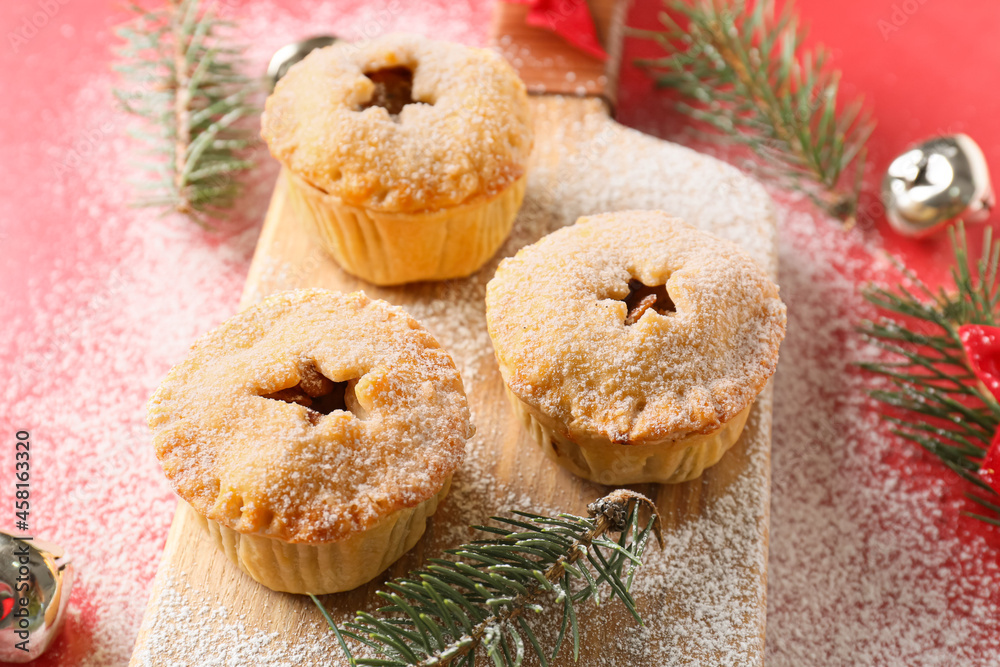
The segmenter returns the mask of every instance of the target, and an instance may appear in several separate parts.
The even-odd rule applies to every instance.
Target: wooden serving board
[[[484,290],[500,259],[585,214],[633,208],[661,208],[742,245],[776,276],[775,219],[768,197],[758,185],[719,161],[622,127],[610,119],[624,5],[612,0],[593,3],[597,27],[612,56],[608,65],[575,52],[550,33],[524,26],[524,7],[500,4],[494,29],[498,44],[534,91],[580,92],[579,96],[533,95],[536,136],[525,203],[508,242],[480,272],[468,279],[381,289],[341,272],[287,205],[283,176],[279,177],[241,300],[244,307],[275,291],[310,286],[366,293],[403,306],[433,332],[461,369],[478,431],[469,446],[469,460],[455,476],[452,492],[429,524],[426,536],[381,578],[354,591],[323,599],[335,620],[345,621],[357,610],[377,607],[374,594],[385,577],[402,575],[425,558],[474,537],[466,527],[513,508],[584,513],[587,504],[610,489],[578,479],[548,461],[523,430],[508,405],[485,326]],[[665,521],[665,549],[650,548],[634,592],[647,627],[637,627],[619,604],[583,611],[580,664],[660,667],[673,664],[752,665],[763,662],[769,498],[771,393],[769,386],[756,402],[740,442],[698,480],[673,486],[641,485],[633,487],[655,499]],[[239,571],[214,547],[182,503],[175,516],[132,658],[131,665],[284,665],[347,664],[309,598],[272,592]],[[572,650],[563,650],[555,664],[572,664]]]

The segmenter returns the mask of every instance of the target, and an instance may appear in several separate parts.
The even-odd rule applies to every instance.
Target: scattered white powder
[[[93,76],[65,106],[49,113],[52,132],[24,146],[49,157],[50,169],[20,180],[36,202],[48,203],[45,220],[65,220],[57,236],[45,229],[27,257],[8,257],[0,240],[3,262],[19,262],[28,277],[21,308],[5,299],[1,303],[0,347],[6,365],[0,390],[0,423],[5,434],[26,428],[32,432],[32,531],[69,549],[78,572],[67,631],[36,665],[120,666],[128,662],[176,503],[151,449],[145,422],[145,402],[171,365],[182,360],[193,340],[235,312],[277,170],[261,145],[256,152],[264,167],[255,170],[248,193],[240,200],[236,220],[214,233],[202,231],[185,219],[130,207],[136,145],[124,132],[133,119],[117,111],[110,89],[117,83],[106,62],[94,62]],[[270,55],[281,45],[315,32],[332,32],[356,40],[394,30],[408,30],[466,43],[483,42],[489,15],[488,5],[455,3],[436,8],[387,2],[296,3],[292,9],[257,6],[236,16],[250,45],[251,70],[262,73]],[[27,223],[24,212],[5,200],[0,205],[4,225]],[[0,492],[3,507],[12,507],[13,484],[4,484]],[[238,10],[220,2],[222,12]]]
[[[466,204],[478,197],[495,195],[521,177],[532,148],[531,117],[524,86],[499,53],[395,33],[362,43],[341,43],[309,55],[277,84],[260,122],[272,154],[310,184],[350,204],[383,211],[414,212]],[[393,115],[372,100],[376,85],[365,74],[388,65],[408,67],[412,80],[412,101]]]
[[[784,335],[785,311],[774,284],[745,252],[663,213],[644,211],[623,211],[587,217],[552,234],[503,261],[489,284],[486,300],[490,333],[508,385],[519,399],[567,427],[572,439],[597,433],[613,441],[644,445],[716,429],[749,406],[775,371],[779,344]],[[675,311],[664,316],[648,311],[637,321],[628,325],[625,298],[634,277],[651,286],[665,283]],[[659,188],[669,211],[672,186]]]
[[[190,586],[184,582],[184,573],[170,572],[165,575],[165,591],[159,600],[167,611],[159,617],[151,633],[168,632],[179,639],[178,645],[205,647],[198,651],[197,662],[193,662],[182,652],[175,654],[167,648],[158,646],[136,652],[133,663],[137,667],[171,667],[196,664],[200,667],[222,667],[260,665],[279,667],[319,663],[329,658],[330,647],[318,643],[304,644],[280,633],[256,630],[239,619],[240,614],[229,609],[216,598],[195,597],[189,596]],[[313,621],[311,630],[315,633],[325,627],[325,622],[317,614],[318,620]]]
[[[891,436],[864,390],[875,382],[860,375],[850,364],[876,354],[852,332],[858,320],[876,315],[857,293],[858,278],[868,275],[878,262],[853,235],[842,235],[794,211],[782,221],[781,274],[782,293],[789,305],[789,326],[776,381],[772,470],[772,512],[768,602],[767,663],[776,667],[806,665],[984,665],[997,663],[998,566],[996,533],[957,513],[975,508],[960,496],[966,488],[928,454]]]
[[[33,531],[70,549],[79,572],[67,632],[39,665],[122,665],[127,663],[175,503],[150,449],[142,405],[170,365],[182,359],[190,342],[235,310],[275,171],[262,168],[241,207],[246,224],[233,224],[217,234],[205,234],[183,220],[128,208],[127,175],[134,144],[122,138],[127,118],[110,110],[110,80],[98,63],[94,79],[55,116],[64,136],[38,146],[57,164],[66,159],[75,140],[110,123],[115,130],[65,176],[37,175],[52,188],[40,193],[69,219],[57,254],[41,246],[22,261],[31,269],[24,316],[5,318],[0,340],[8,370],[0,394],[4,432],[27,427],[34,437]],[[967,506],[950,474],[914,448],[891,437],[862,391],[867,381],[850,371],[850,360],[872,354],[851,332],[858,318],[871,314],[855,292],[859,280],[879,275],[880,262],[870,239],[840,232],[836,225],[792,208],[780,220],[781,293],[789,308],[789,328],[775,382],[772,507],[766,662],[770,665],[991,665],[997,663],[997,535],[956,514]],[[689,623],[657,625],[657,610],[647,610],[648,630],[624,626],[611,658],[583,664],[624,664],[649,641],[668,663],[741,664],[741,653],[727,642],[741,619],[725,612],[742,604],[741,593],[726,587],[729,565],[760,557],[727,547],[735,527],[725,521],[734,508],[721,503],[711,515],[671,533],[663,556],[654,548],[637,584],[639,597],[666,589],[693,614]],[[295,37],[329,29],[357,39],[359,30],[406,29],[471,43],[483,40],[489,3],[450,4],[445,7],[309,2],[294,11],[260,7],[245,25],[258,69],[273,49]],[[243,627],[217,599],[189,599],[178,573],[167,591],[165,622],[180,623],[204,651],[197,665],[314,664],[334,655],[330,644],[319,647]],[[489,367],[481,315],[471,307],[483,283],[469,280],[468,287],[444,286],[429,303],[409,311],[432,330],[459,361],[466,383]],[[470,522],[500,507],[554,508],[511,489],[490,489],[490,504],[483,501],[490,461],[484,432],[475,439],[466,471],[447,507],[468,507]],[[539,194],[537,206],[558,207],[562,223],[606,205],[602,194],[630,187],[620,176],[595,168],[592,177]],[[731,504],[755,500],[737,481],[730,491]],[[522,245],[547,230],[517,230],[510,243]],[[438,538],[451,544],[470,537],[458,528]],[[702,652],[685,654],[674,649],[692,637]],[[204,627],[214,627],[220,641],[203,642]],[[3,220],[21,219],[3,202]],[[10,507],[10,488],[3,486],[0,502]],[[651,169],[650,181],[664,177]]]
[[[750,463],[740,476],[730,482],[722,500],[696,520],[683,522],[666,532],[664,549],[651,544],[633,590],[646,627],[636,626],[617,602],[611,603],[612,649],[607,649],[609,614],[588,603],[580,606],[582,665],[683,664],[744,665],[748,654],[761,655],[760,638],[750,637],[745,645],[733,644],[746,634],[745,626],[764,590],[729,574],[742,567],[764,568],[765,553],[757,548],[759,527],[753,522],[741,522],[750,507],[761,507],[767,495],[757,482],[761,468],[767,465],[766,447],[759,441],[750,446]],[[306,618],[311,618],[291,636],[246,629],[242,610],[229,608],[218,591],[195,584],[182,572],[172,571],[164,581],[161,595],[152,601],[159,608],[156,619],[138,656],[140,665],[172,665],[175,657],[198,655],[199,664],[287,665],[314,665],[316,655],[325,655],[330,664],[344,664],[331,634],[319,622],[319,614],[310,617],[311,604],[305,603]],[[468,526],[513,507],[551,514],[567,510],[497,482],[490,471],[496,464],[490,444],[479,435],[474,437],[468,462],[457,472],[450,495],[433,520],[433,527],[424,540],[425,553],[436,553],[476,537]],[[558,632],[559,611],[547,603],[545,613],[531,620],[542,643],[551,647]],[[681,628],[667,620],[680,616],[692,619]],[[246,633],[247,642],[233,647],[230,638]],[[331,612],[336,622],[350,621],[350,615]],[[191,619],[206,619],[202,628],[193,630]],[[205,537],[199,537],[198,548],[212,548]],[[769,405],[768,391],[761,399],[761,408]],[[246,578],[239,576],[240,584],[256,586]],[[356,655],[373,657],[362,648]],[[754,411],[751,420],[763,416]]]

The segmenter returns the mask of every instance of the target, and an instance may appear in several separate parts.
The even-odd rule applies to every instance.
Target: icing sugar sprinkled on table
[[[831,222],[792,212],[781,221],[781,292],[789,307],[789,328],[776,378],[767,662],[778,667],[818,664],[992,665],[998,652],[996,535],[976,532],[955,513],[963,504],[954,486],[918,451],[890,438],[848,370],[848,360],[871,353],[849,335],[854,322],[868,312],[856,294],[857,280],[871,275],[877,256],[855,234],[845,235]],[[10,351],[9,381],[3,385],[4,423],[30,425],[38,445],[36,532],[71,549],[80,575],[65,636],[38,665],[119,665],[127,662],[173,508],[173,499],[153,457],[143,423],[143,402],[170,364],[181,359],[188,344],[234,311],[257,230],[206,236],[182,221],[127,209],[124,182],[131,143],[116,139],[103,142],[81,168],[72,201],[62,180],[52,184],[51,195],[75,218],[100,218],[101,224],[82,224],[66,261],[52,262],[28,284],[32,315],[0,327],[0,349]],[[261,62],[273,48],[320,24],[351,37],[361,26],[382,24],[473,42],[482,40],[466,26],[485,26],[488,10],[462,5],[428,15],[421,9],[384,13],[395,4],[362,8],[314,2],[299,18],[262,10],[243,25],[255,42],[255,57]],[[175,621],[193,627],[203,619],[226,625],[243,645],[229,664],[314,664],[312,646],[283,646],[269,633],[253,634],[231,618],[219,600],[185,601],[178,573],[168,590],[177,592]],[[75,139],[110,120],[120,130],[126,122],[121,115],[108,116],[108,80],[103,74],[66,107],[67,143],[39,147],[57,159]],[[711,603],[687,599],[696,609],[694,621],[648,635],[623,627],[621,652],[637,651],[647,639],[664,649],[689,632],[704,636],[706,645],[722,645],[729,628],[699,623]],[[665,585],[695,589],[707,582],[692,581],[653,548],[638,592]],[[583,205],[601,208],[599,194],[567,182],[547,194],[570,220]],[[693,526],[672,536],[666,555],[691,546],[691,535],[722,541],[726,534]],[[264,207],[274,173],[264,170],[245,208],[258,212]],[[415,314],[443,339],[448,320],[443,307]],[[471,476],[455,489],[454,505],[475,504],[477,480]],[[533,500],[502,488],[494,498],[503,507],[528,507]],[[472,364],[454,341],[448,344],[467,374],[487,367],[488,358]],[[594,172],[610,188],[628,187],[618,175]],[[469,471],[486,464],[473,443]],[[713,664],[739,663],[738,656],[723,652]],[[456,542],[469,537],[457,531],[440,538]],[[515,242],[531,242],[525,229],[516,231]],[[472,312],[466,316],[473,336],[479,335]],[[741,556],[723,551],[719,566]],[[726,591],[717,588],[716,604],[726,604]],[[569,196],[590,191],[585,205]],[[219,648],[200,643],[207,655]]]

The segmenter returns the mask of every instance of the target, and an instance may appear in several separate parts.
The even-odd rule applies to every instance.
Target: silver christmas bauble
[[[981,148],[968,135],[958,134],[933,138],[909,149],[894,160],[889,167],[882,183],[882,196],[888,220],[894,229],[904,235],[918,237],[929,235],[950,221],[960,217],[967,222],[978,222],[986,219],[995,202],[986,161]]]
[[[297,41],[282,47],[275,52],[269,63],[266,74],[269,91],[273,89],[278,80],[284,76],[290,67],[305,58],[311,51],[328,46],[339,40],[336,36],[322,35]]]
[[[73,570],[64,551],[58,546],[37,540],[25,540],[0,532],[0,663],[22,663],[35,659],[47,649],[60,630],[64,620],[73,580]]]

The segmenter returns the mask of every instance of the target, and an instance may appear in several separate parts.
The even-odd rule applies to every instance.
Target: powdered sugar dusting
[[[587,191],[571,187],[585,166],[591,179],[611,177],[600,165],[570,160],[573,151],[557,145],[551,149],[553,168],[529,172],[525,207],[515,224],[515,233],[485,269],[469,279],[399,288],[365,288],[371,295],[406,304],[406,309],[437,335],[466,377],[470,403],[491,418],[477,424],[479,430],[469,446],[469,458],[454,476],[452,493],[434,519],[432,532],[424,541],[425,554],[436,553],[474,537],[467,526],[514,507],[528,507],[538,511],[583,511],[586,502],[605,490],[593,484],[578,492],[567,473],[543,461],[543,455],[507,414],[495,359],[483,350],[491,350],[484,322],[484,286],[503,256],[512,255],[525,244],[575,220],[573,207],[555,204],[571,197],[583,213],[627,208],[631,200],[653,201],[666,208],[684,209],[703,228],[714,229],[718,220],[722,232],[758,252],[759,265],[773,266],[769,257],[760,257],[760,249],[774,247],[751,237],[769,230],[770,205],[760,188],[736,172],[699,158],[687,166],[693,178],[672,184],[640,177],[611,195],[586,183]],[[666,549],[650,553],[650,580],[637,588],[638,600],[650,623],[645,631],[631,623],[619,607],[584,632],[586,664],[669,664],[677,656],[699,656],[724,664],[759,663],[764,649],[761,637],[766,551],[767,475],[770,393],[759,399],[741,443],[742,464],[713,471],[713,490],[703,496],[704,511],[670,517]],[[637,133],[613,129],[617,136],[604,149],[608,164],[621,165],[640,158],[637,176],[670,164],[670,157],[683,160],[696,156],[685,149],[653,144]],[[299,287],[314,274],[264,256],[256,273],[268,286],[252,293],[255,299],[267,291]],[[686,207],[696,201],[689,188],[698,181],[713,190],[726,178],[736,195],[710,214]],[[143,650],[168,650],[186,639],[165,625],[149,627]],[[557,632],[558,614],[547,614],[543,634],[551,639]],[[302,644],[330,644],[329,634],[301,635]],[[578,131],[599,127],[601,112],[594,106],[594,115],[579,126]],[[762,283],[768,282],[752,258],[739,255]],[[174,591],[169,589],[151,603],[159,614]],[[608,634],[601,629],[613,623],[615,651],[607,650]],[[745,229],[730,222],[743,216],[760,224]],[[518,455],[512,459],[507,448],[513,437],[518,438]],[[670,509],[671,489],[662,490],[659,501]],[[341,622],[349,619],[339,603],[333,617]],[[596,618],[596,610],[585,611],[584,624]],[[197,600],[213,593],[207,589],[192,593]],[[656,643],[656,651],[648,653],[642,640]],[[541,482],[537,476],[562,477]]]
[[[431,211],[463,204],[496,194],[522,176],[532,145],[531,118],[524,86],[507,62],[494,52],[403,34],[393,34],[360,43],[341,42],[311,54],[278,82],[262,117],[262,131],[274,156],[308,182],[350,204],[393,213]],[[412,80],[412,100],[394,113],[370,101],[377,88],[368,74],[391,68],[407,70]]]
[[[234,312],[257,233],[254,226],[205,235],[182,220],[127,208],[126,178],[133,143],[122,138],[126,117],[110,112],[109,78],[101,72],[55,115],[54,132],[31,146],[60,164],[80,136],[110,127],[97,149],[66,177],[42,173],[24,182],[35,200],[51,207],[47,219],[67,221],[57,230],[58,256],[40,244],[28,262],[27,306],[12,313],[4,299],[0,344],[8,372],[2,391],[4,432],[29,427],[36,442],[33,494],[35,533],[68,547],[79,572],[66,633],[37,665],[121,665],[127,662],[175,503],[153,455],[143,421],[143,403],[171,364],[182,359],[190,342]],[[939,665],[993,665],[998,654],[996,535],[956,513],[968,508],[948,473],[912,447],[891,437],[862,393],[864,382],[848,373],[848,360],[870,354],[850,332],[857,318],[869,312],[855,293],[858,281],[879,273],[882,263],[871,241],[793,207],[780,220],[781,293],[789,308],[789,329],[775,381],[772,511],[766,663],[780,667],[820,664]],[[674,528],[663,556],[654,548],[637,585],[642,596],[665,585],[692,614],[688,622],[656,625],[656,610],[645,610],[650,623],[641,631],[625,620],[609,655],[661,651],[672,663],[747,664],[740,656],[760,645],[732,647],[740,594],[727,587],[726,566],[760,560],[761,553],[725,552],[725,537],[754,529],[726,523],[731,507],[721,506],[715,524],[704,518]],[[470,43],[482,43],[488,21],[489,3],[396,4],[315,1],[286,10],[259,4],[239,20],[252,42],[257,70],[278,45],[326,29],[356,39],[387,29],[404,29]],[[337,660],[331,642],[316,645],[249,629],[218,599],[193,597],[174,573],[177,613],[164,617],[198,646],[198,664],[312,664]],[[684,177],[683,170],[636,155],[640,175],[585,168],[574,181],[552,181],[528,203],[515,230],[506,253],[583,214],[603,211],[613,191],[648,180],[631,207],[654,207],[657,182]],[[439,300],[407,309],[432,330],[469,378],[494,371],[488,355],[461,353],[481,349],[486,325],[461,294],[483,288],[456,285]],[[444,510],[472,522],[509,507],[568,510],[562,502],[527,497],[515,488],[490,488],[489,433],[479,433]],[[241,207],[259,221],[273,185],[274,169],[265,165]],[[711,569],[692,575],[687,560],[672,557],[700,544],[723,548],[717,555],[696,556]],[[596,139],[587,166],[601,163],[616,134]],[[689,200],[692,211],[716,205],[704,200],[705,187],[692,182]],[[440,540],[454,543],[470,537],[458,521]],[[223,640],[209,643],[200,630],[214,623]],[[6,221],[20,220],[12,203],[0,202]],[[449,333],[456,310],[468,334]],[[732,505],[748,499],[737,486],[729,487]],[[303,631],[322,631],[317,614]],[[611,657],[581,664],[626,664]],[[11,506],[6,484],[0,501]],[[535,216],[543,207],[559,216]]]
[[[770,391],[766,391],[751,416],[754,441],[742,443],[749,455],[749,465],[729,482],[712,507],[697,518],[679,521],[666,532],[664,549],[651,544],[633,590],[646,626],[636,626],[616,601],[599,609],[589,604],[580,606],[582,664],[604,666],[650,664],[706,664],[731,665],[760,664],[762,640],[745,629],[760,622],[762,589],[741,572],[746,568],[763,570],[767,556],[760,539],[761,526],[747,514],[747,508],[765,508],[768,491],[758,483],[766,465]],[[174,571],[161,581],[161,594],[150,602],[159,610],[138,657],[150,665],[153,656],[185,656],[195,652],[210,665],[238,655],[245,665],[285,664],[310,666],[320,654],[333,664],[344,664],[332,635],[322,627],[308,622],[292,636],[268,634],[246,628],[254,626],[219,597],[219,591],[190,583],[196,579]],[[451,492],[424,541],[425,554],[436,554],[476,537],[468,526],[515,506],[553,515],[568,508],[502,483],[493,474],[493,443],[479,435],[472,440],[469,461],[457,472]],[[559,611],[548,602],[546,611],[531,620],[540,639],[550,651],[559,627]],[[210,628],[197,634],[182,625],[194,606]],[[307,619],[318,617],[307,600],[295,610]],[[247,644],[233,648],[225,639],[246,632]],[[331,609],[335,622],[350,621],[350,614]],[[212,546],[202,535],[192,547],[211,550]],[[356,647],[356,656],[376,657],[363,647]],[[240,575],[238,585],[255,585]],[[204,642],[206,632],[220,641]],[[419,563],[408,555],[407,568]]]
[[[24,266],[25,292],[0,300],[5,325],[0,328],[0,349],[6,370],[0,392],[4,433],[26,428],[32,432],[32,532],[67,548],[77,570],[67,630],[35,665],[122,666],[128,662],[176,502],[153,454],[143,414],[145,402],[171,365],[182,360],[193,340],[235,312],[277,170],[261,145],[255,152],[263,165],[253,172],[235,221],[207,234],[183,218],[131,207],[136,143],[125,134],[133,119],[117,111],[110,89],[119,82],[106,61],[94,61],[93,76],[61,107],[46,110],[53,131],[24,144],[42,155],[38,173],[20,179],[27,197],[44,209],[44,220],[59,222],[33,245],[30,256],[12,257],[0,240],[3,264]],[[353,38],[404,28],[462,42],[481,42],[489,14],[488,6],[406,7],[397,2],[314,2],[296,3],[293,11],[258,5],[236,17],[251,46],[251,71],[262,72],[273,51],[283,44],[322,28]],[[4,201],[2,237],[27,213]],[[12,483],[0,489],[3,506],[12,507]],[[220,12],[232,12],[231,3],[219,3]],[[112,37],[106,32],[97,38],[104,44]]]
[[[784,241],[781,258],[783,295],[790,302],[788,336],[782,350],[782,367],[776,378],[772,519],[768,625],[768,664],[788,667],[806,664],[993,665],[1000,643],[994,631],[998,612],[996,534],[957,514],[974,508],[959,495],[964,489],[940,464],[913,446],[900,443],[878,419],[879,408],[864,393],[875,381],[859,374],[850,364],[873,357],[877,351],[861,343],[852,330],[860,318],[876,316],[857,291],[857,279],[869,276],[892,280],[885,261],[858,243],[858,236],[829,233],[804,213],[792,211],[783,219]]]
[[[357,292],[346,294],[320,289],[282,291],[230,319],[198,340],[186,360],[172,369],[149,401],[149,421],[158,458],[177,493],[202,514],[239,532],[260,533],[291,542],[332,542],[373,526],[385,516],[433,497],[464,458],[465,440],[472,434],[467,403],[452,359],[423,328],[399,308]],[[343,408],[319,411],[322,397],[334,392],[334,383],[342,383]]]
[[[330,655],[330,647],[319,643],[303,644],[279,633],[261,631],[240,620],[240,612],[228,609],[218,598],[191,595],[191,586],[185,583],[185,573],[171,571],[164,574],[165,591],[159,601],[164,607],[151,631],[154,637],[164,631],[177,638],[176,647],[202,646],[197,658],[198,667],[226,667],[234,665],[269,665],[275,667],[324,663]],[[166,664],[188,664],[191,656],[182,651],[153,642],[135,654],[131,663],[137,667],[149,667]],[[314,632],[319,631],[321,619],[312,623]],[[206,635],[214,639],[210,642],[205,641]]]
[[[775,285],[745,252],[660,211],[621,211],[583,218],[502,262],[487,289],[488,325],[507,385],[518,398],[564,427],[577,442],[597,437],[614,442],[642,445],[673,441],[694,433],[712,432],[747,408],[775,370],[786,312]],[[663,313],[648,309],[632,323],[625,302],[632,279],[649,286],[664,285],[672,309]],[[670,208],[670,190],[663,188],[663,207]]]

